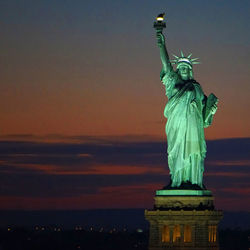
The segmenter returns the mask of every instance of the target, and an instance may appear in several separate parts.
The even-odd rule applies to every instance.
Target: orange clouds
[[[208,176],[217,176],[232,177],[250,177],[250,173],[245,174],[247,173],[228,172],[221,172],[217,171],[219,172],[205,172],[205,174],[203,175]]]
[[[224,160],[226,161],[208,161],[207,164],[219,166],[250,166],[250,160],[240,160],[230,161]]]
[[[21,169],[31,170],[35,172],[41,172],[45,174],[52,175],[89,175],[93,174],[98,175],[128,175],[147,174],[151,173],[152,174],[166,174],[166,171],[161,167],[154,167],[154,168],[146,166],[145,167],[139,166],[130,166],[132,165],[126,166],[120,166],[114,165],[110,166],[106,165],[99,165],[93,166],[89,169],[84,170],[84,166],[82,170],[78,170],[74,168],[72,171],[70,167],[68,169],[62,168],[58,165],[54,165],[32,164],[28,164],[12,163],[12,166]]]

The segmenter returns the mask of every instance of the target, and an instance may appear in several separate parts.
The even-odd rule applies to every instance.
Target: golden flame
[[[157,17],[156,20],[159,21],[163,21],[165,19],[162,17]]]

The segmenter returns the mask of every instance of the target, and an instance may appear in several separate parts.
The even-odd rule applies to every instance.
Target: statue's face
[[[183,81],[184,80],[189,80],[190,78],[190,71],[189,67],[184,64],[180,66],[179,69],[179,73]]]

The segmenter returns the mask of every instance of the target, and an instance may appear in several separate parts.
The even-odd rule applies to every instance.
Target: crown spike
[[[193,61],[191,62],[198,60],[200,58],[194,58],[190,60]]]
[[[184,57],[184,55],[181,49],[181,57]]]
[[[177,59],[179,59],[179,57],[173,54],[173,56]]]
[[[192,55],[192,52],[191,54],[186,57],[189,58],[189,60]]]

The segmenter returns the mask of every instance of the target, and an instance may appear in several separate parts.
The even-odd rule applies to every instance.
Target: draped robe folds
[[[192,184],[196,184],[203,188],[202,182],[204,169],[204,160],[206,153],[206,144],[204,134],[204,121],[203,116],[206,99],[201,87],[196,81],[192,80],[183,81],[178,74],[173,69],[167,73],[163,72],[162,81],[165,86],[168,99],[164,112],[164,116],[167,118],[166,131],[168,146],[168,163],[170,171],[172,183],[172,187],[176,187],[180,186],[182,182],[190,181]]]

